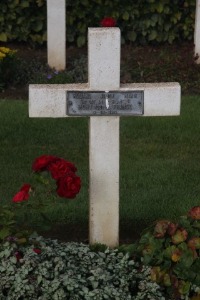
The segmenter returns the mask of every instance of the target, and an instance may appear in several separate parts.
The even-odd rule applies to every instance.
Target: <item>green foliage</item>
[[[82,1],[76,0],[72,4],[70,0],[67,4],[67,14],[70,14],[67,18],[67,39],[71,42],[78,41],[78,46],[82,46],[85,42],[85,40],[81,38],[86,36],[88,27],[98,27],[101,19],[106,16],[114,17],[117,21],[117,26],[120,27],[122,34],[122,42],[135,42],[141,44],[145,44],[151,42],[157,43],[164,42],[172,43],[173,41],[182,39],[191,40],[193,37],[195,4],[195,0],[185,1],[176,0],[174,1],[167,0],[153,1],[134,1],[128,0],[124,1],[116,0],[111,2],[106,0]],[[90,14],[95,10],[95,15]]]
[[[92,299],[104,299],[123,300],[127,299],[144,300],[150,299],[159,300],[164,300],[161,290],[157,284],[152,282],[149,277],[150,271],[148,267],[144,267],[130,259],[128,254],[124,255],[117,250],[107,249],[101,252],[92,252],[88,245],[73,243],[58,243],[57,241],[35,236],[30,239],[29,245],[20,245],[15,242],[6,242],[0,245],[0,258],[1,262],[0,269],[0,298],[13,300],[24,299],[56,299],[64,300],[67,299],[83,299],[87,300]]]
[[[0,47],[0,90],[1,90],[6,87],[10,84],[13,83],[13,79],[15,76],[16,71],[17,67],[16,51],[10,49],[5,47]]]
[[[14,216],[15,218],[14,212],[9,208],[11,207],[5,206],[0,206],[0,240],[4,240],[7,236],[11,235],[14,231],[15,220]]]
[[[98,243],[94,243],[96,244],[90,245],[90,250],[96,252],[102,252],[106,251],[108,247],[104,244]]]
[[[66,2],[66,31],[68,43],[75,43],[79,48],[87,43],[87,27],[99,27],[102,19],[107,16],[115,18],[122,32],[122,42],[135,42],[142,44],[152,42],[156,43],[165,42],[171,43],[176,40],[192,40],[194,28],[195,10],[195,0],[176,0],[172,1],[168,0],[142,0],[138,1],[127,0],[123,1],[117,0],[112,1],[104,0],[95,0],[91,1],[85,0],[79,0],[69,1]],[[17,0],[2,0],[0,18],[0,41],[6,42],[11,40],[26,41],[36,44],[43,44],[46,40],[46,0],[25,0],[21,1]]]
[[[4,42],[12,40],[22,41],[26,41],[31,42],[35,44],[42,44],[46,39],[46,9],[45,5],[44,5],[46,1],[42,0],[11,0],[7,1],[2,1],[1,4],[0,27],[1,29],[0,41],[4,41]]]
[[[20,57],[16,57],[16,63],[17,67],[15,67],[15,71],[12,77],[12,84],[17,87],[21,86],[25,86],[29,84],[61,84],[79,82],[79,83],[83,82],[87,82],[87,59],[85,55],[83,55],[78,58],[72,59],[69,64],[67,70],[61,71],[57,71],[51,68],[46,64],[41,62],[35,58],[30,60],[24,59]]]
[[[191,208],[189,215],[180,217],[175,223],[165,220],[158,221],[149,229],[145,230],[138,243],[136,251],[144,264],[152,266],[151,277],[154,281],[161,285],[165,286],[170,296],[173,295],[174,299],[180,299],[181,296],[186,295],[190,295],[192,284],[200,287],[200,277],[199,273],[200,265],[200,207]],[[200,296],[199,294],[195,296]]]

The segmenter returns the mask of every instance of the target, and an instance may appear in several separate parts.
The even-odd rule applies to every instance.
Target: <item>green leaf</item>
[[[178,291],[179,289],[179,291],[181,295],[186,294],[189,292],[190,287],[190,283],[189,282],[181,281],[180,280]]]
[[[77,45],[78,47],[82,47],[85,43],[86,41],[86,37],[82,35],[78,37],[77,40]]]
[[[40,7],[44,5],[44,0],[36,0],[38,7]]]
[[[40,32],[38,31],[42,30],[43,26],[43,22],[39,20],[38,20],[36,24],[35,23],[33,27],[35,32]]]
[[[89,4],[88,0],[81,0],[81,4],[85,5],[83,6],[88,6]]]
[[[11,234],[9,233],[11,233],[9,228],[2,228],[0,231],[0,239],[2,239],[2,240],[8,236]]]
[[[21,4],[19,5],[24,8],[30,7],[29,6],[29,1],[26,1],[22,0]]]
[[[127,35],[129,40],[133,42],[136,40],[137,36],[136,32],[132,31],[130,33],[129,31]]]
[[[49,184],[49,180],[40,174],[38,173],[34,173],[34,178],[35,176],[36,181],[42,184],[47,185]]]
[[[157,36],[157,32],[154,30],[153,29],[149,35],[148,40],[150,41],[155,40]]]
[[[122,16],[123,20],[127,20],[125,21],[129,20],[129,13],[128,12],[124,12]]]
[[[27,241],[28,240],[24,237],[17,240],[18,245],[19,244],[25,244]]]
[[[5,42],[7,42],[7,35],[6,34],[2,32],[1,34],[0,32],[0,41]]]
[[[156,4],[156,9],[158,13],[162,13],[164,8],[164,7],[163,3],[159,2]]]

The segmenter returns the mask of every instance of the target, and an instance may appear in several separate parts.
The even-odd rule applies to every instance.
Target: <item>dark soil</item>
[[[89,241],[89,224],[68,224],[64,225],[57,225],[52,227],[51,230],[47,231],[43,231],[39,232],[41,235],[48,238],[57,239],[61,241],[68,242],[79,242],[88,243]],[[128,224],[126,225],[124,224],[120,226],[119,239],[119,243],[122,244],[128,244],[132,243],[139,238],[143,228],[138,228],[138,226],[137,225],[137,229],[133,227]]]

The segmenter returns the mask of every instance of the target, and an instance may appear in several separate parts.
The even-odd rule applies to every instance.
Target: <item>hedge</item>
[[[157,43],[161,43],[165,42],[172,43],[175,41],[192,40],[194,29],[196,0],[137,0],[111,0],[66,0],[66,31],[68,44],[76,44],[80,47],[86,43],[87,31],[87,27],[98,27],[101,19],[107,16],[117,19],[117,26],[120,27],[122,34],[122,42],[135,42],[136,44]],[[0,41],[4,42],[15,41],[23,41],[35,44],[42,44],[46,42],[46,19],[47,15],[46,10],[46,0],[1,0],[0,21]]]

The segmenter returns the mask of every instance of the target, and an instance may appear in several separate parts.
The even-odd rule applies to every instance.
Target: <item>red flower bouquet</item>
[[[34,173],[39,173],[46,172],[50,174],[52,178],[56,181],[56,192],[58,196],[71,199],[76,197],[80,190],[81,186],[81,181],[80,177],[75,174],[77,170],[76,166],[71,162],[59,157],[50,155],[43,155],[36,158],[32,165],[32,169]],[[12,200],[13,202],[18,203],[28,200],[30,196],[30,193],[32,189],[30,184],[24,184],[19,191],[15,195]]]
[[[11,241],[17,238],[19,243],[26,243],[26,239],[25,237],[30,228],[28,223],[17,219],[17,209],[19,209],[22,214],[26,215],[26,221],[28,220],[28,216],[30,211],[38,212],[43,219],[44,223],[39,226],[45,225],[49,226],[51,222],[45,209],[52,204],[52,199],[58,196],[63,198],[74,199],[80,191],[81,187],[81,181],[80,177],[76,175],[77,169],[75,165],[71,162],[59,157],[50,155],[43,155],[36,158],[33,162],[32,166],[33,174],[32,183],[27,183],[23,184],[17,193],[13,196],[12,201],[13,205],[11,207],[6,205],[1,207],[0,215],[2,216],[0,224],[0,241],[7,238]],[[22,258],[21,253],[16,252],[15,256],[18,262]],[[36,247],[32,250],[37,254],[41,254],[41,250]],[[40,183],[36,188],[36,183]],[[54,197],[50,197],[51,194]],[[22,213],[22,207],[24,210]]]

